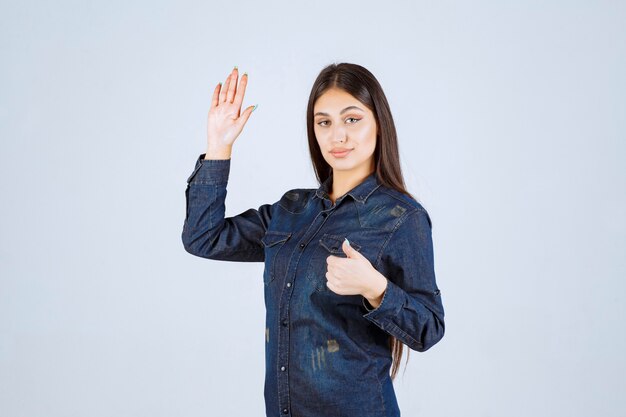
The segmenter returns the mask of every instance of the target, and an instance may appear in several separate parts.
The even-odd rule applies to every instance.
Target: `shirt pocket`
[[[325,291],[329,288],[326,286],[327,278],[326,280],[327,264],[326,259],[331,255],[347,258],[347,256],[343,250],[342,245],[346,236],[330,234],[326,233],[318,241],[308,269],[307,277],[310,279],[314,286],[316,291]],[[349,239],[348,239],[352,247],[358,251],[361,249],[361,245]]]
[[[292,235],[292,232],[267,231],[261,240],[264,247],[265,255],[265,267],[263,276],[264,284],[269,285],[277,276],[285,274],[288,264],[289,257],[287,252],[285,250],[281,250]]]

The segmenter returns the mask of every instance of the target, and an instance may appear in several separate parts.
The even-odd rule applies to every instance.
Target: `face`
[[[332,168],[335,176],[339,170],[364,176],[374,171],[375,167],[373,154],[376,146],[377,126],[374,113],[353,96],[341,89],[333,88],[323,93],[314,104],[314,132],[323,157]]]

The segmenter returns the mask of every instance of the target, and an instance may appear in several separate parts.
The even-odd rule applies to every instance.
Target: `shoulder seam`
[[[382,192],[394,199],[403,203],[406,205],[411,207],[415,209],[415,210],[419,210],[426,211],[422,204],[416,201],[415,202],[420,206],[417,206],[400,198],[392,193],[390,193],[387,189],[380,187],[381,192]]]
[[[424,209],[417,207],[412,206],[414,209],[404,214],[396,223],[393,229],[389,234],[389,235],[381,247],[378,254],[376,258],[376,270],[380,265],[382,258],[382,254],[383,254],[392,238],[400,227],[412,214],[417,213],[421,211],[426,211]]]
[[[285,196],[289,193],[297,192],[298,194],[307,196],[307,200],[305,205],[300,209],[304,210],[311,202],[310,189],[302,188],[293,188],[284,192],[281,196],[277,202],[278,207],[292,214],[297,214],[300,212],[294,212],[290,210],[285,206],[281,202],[285,199],[289,199]]]

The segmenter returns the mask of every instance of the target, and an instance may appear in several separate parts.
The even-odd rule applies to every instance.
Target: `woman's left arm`
[[[388,281],[381,303],[374,309],[363,297],[363,303],[368,312],[363,316],[414,350],[422,352],[433,346],[443,337],[445,329],[443,305],[435,277],[431,219],[425,209],[419,208],[406,216],[396,228],[382,249],[383,253],[376,268]]]

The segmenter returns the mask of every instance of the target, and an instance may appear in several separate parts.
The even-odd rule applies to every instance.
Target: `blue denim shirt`
[[[267,416],[322,417],[382,417],[401,416],[389,373],[392,360],[388,339],[391,334],[415,351],[424,352],[438,342],[444,335],[444,311],[434,272],[431,220],[426,210],[415,200],[397,191],[379,184],[374,173],[333,203],[329,198],[332,176],[317,189],[293,189],[284,193],[279,201],[250,209],[231,217],[225,217],[225,201],[231,160],[205,160],[201,153],[187,182],[186,209],[182,238],[185,249],[193,255],[215,260],[266,263],[263,276],[266,313],[265,354],[266,367],[264,392]],[[327,256],[332,255],[346,257],[341,247],[344,237],[389,280],[381,304],[374,309],[362,295],[338,295],[326,287]]]

